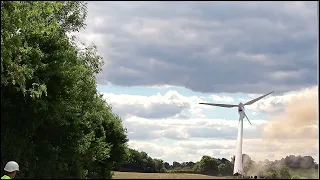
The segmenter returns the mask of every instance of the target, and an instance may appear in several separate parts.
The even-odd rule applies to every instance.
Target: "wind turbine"
[[[198,103],[201,104],[215,106],[223,107],[227,108],[238,107],[239,119],[238,130],[237,141],[236,150],[236,154],[235,158],[233,175],[242,175],[243,168],[242,165],[242,151],[243,131],[243,120],[245,116],[250,124],[251,125],[252,125],[245,112],[244,106],[246,105],[250,105],[265,97],[274,92],[273,90],[272,92],[271,92],[259,97],[247,102],[244,105],[241,101],[239,104],[239,105],[228,104],[224,104],[206,103]]]

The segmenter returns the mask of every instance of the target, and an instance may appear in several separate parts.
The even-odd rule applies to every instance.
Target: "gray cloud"
[[[151,124],[138,124],[127,122],[125,120],[124,124],[128,131],[128,136],[130,140],[148,140],[157,138],[151,133],[157,130],[163,130],[166,128],[157,125]]]
[[[188,129],[189,132],[191,137],[202,138],[219,138],[223,137],[225,139],[232,139],[232,140],[237,138],[238,128],[236,127],[224,127],[220,128],[210,127],[195,127]],[[262,127],[257,125],[255,129],[245,129],[244,132],[243,137],[246,138],[259,138],[263,135],[261,133]],[[235,121],[235,125],[236,124],[239,122]],[[245,122],[243,123],[247,123],[249,122]]]
[[[210,124],[207,119],[207,123],[194,125],[182,124],[181,123],[177,124],[172,123],[173,119],[172,120],[156,120],[152,121],[148,123],[136,121],[125,120],[124,124],[127,128],[129,132],[128,135],[131,140],[142,140],[159,139],[164,138],[174,140],[184,140],[192,138],[213,139],[219,139],[223,136],[223,139],[233,140],[237,138],[237,131],[238,133],[237,125],[238,121],[234,121],[233,126],[222,125],[216,124]],[[252,128],[244,128],[244,138],[247,139],[253,138],[258,139],[262,137],[262,131],[264,127],[264,124],[257,124]],[[248,124],[248,121],[243,123]],[[167,122],[171,121],[171,123]],[[256,121],[252,121],[253,123]]]
[[[252,2],[248,3],[242,2],[158,2],[89,2],[89,13],[86,30],[79,34],[81,39],[85,38],[97,44],[100,52],[106,61],[103,73],[99,75],[98,83],[102,84],[109,82],[122,86],[155,85],[165,84],[185,87],[195,91],[208,92],[234,92],[265,93],[265,89],[272,89],[278,92],[282,92],[317,84],[317,62],[316,57],[318,24],[316,2]],[[90,39],[91,34],[97,35]]]
[[[146,96],[124,95],[126,94],[117,95],[110,93],[102,93],[105,99],[111,106],[114,112],[122,117],[130,116],[134,116],[139,117],[150,119],[169,118],[178,118],[187,119],[193,116],[202,116],[202,109],[198,108],[202,106],[197,103],[199,102],[203,102],[203,100],[196,96],[184,96],[175,91],[169,91],[162,95],[157,94],[150,96]]]
[[[189,107],[189,104],[178,104],[180,105],[174,104],[164,104],[160,102],[152,104],[150,106],[146,107],[142,104],[137,104],[121,105],[114,103],[112,105],[114,112],[118,114],[123,117],[129,114],[144,118],[152,118],[150,119],[159,118],[165,118],[169,117],[174,116],[181,113],[183,110]]]
[[[236,148],[235,144],[226,144],[228,145],[223,144],[219,144],[209,143],[211,142],[204,144],[197,144],[185,142],[185,143],[183,142],[178,145],[181,147],[186,148],[203,149],[234,149]]]

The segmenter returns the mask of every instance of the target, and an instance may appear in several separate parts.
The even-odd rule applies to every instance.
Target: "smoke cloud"
[[[318,86],[316,86],[298,93],[297,95],[292,97],[285,105],[283,114],[276,116],[271,116],[268,123],[264,129],[264,138],[269,139],[281,139],[284,144],[286,139],[314,139],[314,143],[317,144],[318,134],[318,90]]]
[[[286,156],[291,155],[301,155],[306,156],[311,155],[317,162],[319,157],[318,132],[318,86],[314,86],[314,87],[303,90],[296,93],[296,95],[290,97],[284,104],[284,111],[275,117],[271,115],[268,122],[264,128],[263,133],[263,139],[265,148],[272,147],[276,147],[273,156],[275,156],[275,159]],[[267,157],[271,155],[272,154],[268,154]]]
[[[259,155],[268,158],[273,157],[273,159],[279,159],[288,156],[285,160],[294,162],[298,165],[302,166],[305,164],[303,160],[308,159],[307,164],[313,163],[311,156],[317,161],[319,157],[318,132],[318,85],[298,92],[284,102],[284,111],[276,115],[270,115],[268,119],[269,119],[263,130],[263,148],[269,149],[267,148],[273,147],[274,149],[273,153],[263,154]],[[249,174],[259,174],[262,172],[266,172],[266,161],[261,164],[258,164],[248,170]],[[305,158],[291,156],[288,155],[297,155],[310,156]],[[309,175],[313,177],[319,177],[315,174]],[[300,162],[295,162],[298,158]],[[279,165],[278,170],[281,166]]]
[[[278,160],[287,156],[286,160],[295,163],[301,167],[303,167],[313,163],[311,155],[317,163],[319,157],[318,132],[318,90],[318,86],[314,86],[314,87],[299,91],[293,95],[287,96],[288,98],[283,101],[283,111],[278,114],[269,114],[268,122],[263,129],[263,135],[260,153],[248,154],[251,156],[257,157],[255,159],[262,162],[256,164],[250,167],[247,171],[249,175],[258,175],[267,171],[268,160],[264,161],[263,159]],[[289,155],[296,155],[309,156],[304,158],[292,156]],[[275,169],[280,170],[282,161],[279,161],[279,166]],[[310,177],[318,177],[318,174],[309,174]],[[272,148],[272,154],[270,151]]]

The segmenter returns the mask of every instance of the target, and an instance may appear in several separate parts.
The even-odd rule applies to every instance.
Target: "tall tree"
[[[86,15],[86,4],[81,2],[60,1],[1,1],[1,165],[12,159],[19,162],[21,171],[18,175],[24,178],[111,178],[111,168],[121,162],[124,158],[127,140],[126,131],[123,127],[120,118],[113,113],[96,89],[96,74],[101,71],[102,58],[97,55],[97,50],[95,46],[90,46],[80,50],[66,34],[84,28],[84,19]]]

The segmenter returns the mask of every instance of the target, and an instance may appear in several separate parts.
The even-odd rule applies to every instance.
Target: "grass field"
[[[215,176],[211,176],[196,174],[177,173],[144,173],[126,172],[114,172],[113,180],[114,179],[231,179],[229,178],[233,179],[233,177],[232,176],[228,177],[227,176],[221,177]]]
[[[114,172],[113,180],[114,179],[234,179],[234,177],[230,176],[221,176],[223,177],[216,176],[212,176],[197,174],[177,173],[146,173],[126,172]],[[290,169],[290,174],[291,176],[295,175],[299,175],[301,178],[306,179],[317,179],[318,177],[318,170],[314,169],[300,170],[296,170]]]

